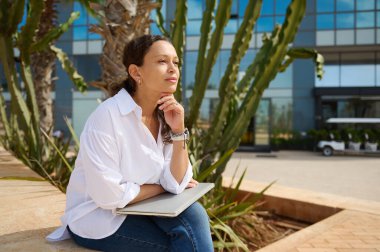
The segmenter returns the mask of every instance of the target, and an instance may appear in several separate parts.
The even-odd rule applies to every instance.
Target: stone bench
[[[78,246],[71,240],[59,242],[51,243],[44,239],[47,235],[60,225],[60,217],[63,213],[65,206],[65,195],[48,182],[44,181],[10,180],[0,180],[0,212],[1,216],[0,227],[0,251],[89,251]],[[40,178],[39,176],[0,147],[0,177],[8,177],[12,176],[23,177],[33,177]]]

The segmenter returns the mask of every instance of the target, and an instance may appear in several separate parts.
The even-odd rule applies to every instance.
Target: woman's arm
[[[145,184],[141,186],[140,187],[140,191],[138,195],[131,201],[127,204],[131,204],[136,203],[143,200],[153,197],[162,193],[165,192],[161,185],[153,184]]]
[[[184,177],[188,167],[189,161],[187,148],[186,143],[183,142],[185,141],[173,141],[173,152],[170,166],[171,172],[173,176],[180,185],[182,181]],[[178,130],[177,132],[173,131],[173,133],[181,133],[185,130],[184,129],[182,130]]]

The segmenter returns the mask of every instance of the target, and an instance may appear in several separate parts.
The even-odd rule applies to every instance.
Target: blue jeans
[[[145,252],[152,251],[175,251],[188,252],[192,251],[209,252],[213,251],[213,247],[208,217],[206,212],[202,205],[196,202],[178,216],[173,218],[150,216],[128,215],[119,229],[112,235],[102,239],[91,239],[83,238],[75,234],[68,228],[71,235],[75,242],[79,245],[89,249],[105,251],[129,251],[136,252],[140,251]]]

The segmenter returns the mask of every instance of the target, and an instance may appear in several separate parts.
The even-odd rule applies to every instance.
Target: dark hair
[[[134,64],[141,67],[144,63],[144,58],[147,53],[154,42],[159,41],[166,41],[172,44],[172,43],[168,38],[158,35],[144,35],[134,39],[127,44],[124,51],[122,60],[127,72],[130,65]],[[162,124],[161,132],[162,138],[164,143],[172,143],[170,132],[170,126],[166,122],[164,117],[164,113],[156,107],[155,112]],[[137,88],[137,84],[135,80],[128,74],[127,79],[123,82],[121,86],[111,91],[112,96],[116,94],[121,88],[125,88],[130,95],[133,96]]]

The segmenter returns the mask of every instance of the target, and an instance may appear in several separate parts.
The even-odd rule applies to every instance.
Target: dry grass
[[[265,246],[283,238],[307,226],[307,224],[293,221],[288,219],[282,218],[273,214],[264,211],[262,212],[256,211],[256,212],[247,214],[240,217],[236,218],[228,224],[233,228],[233,229],[242,239],[248,246],[250,251],[254,251]]]

